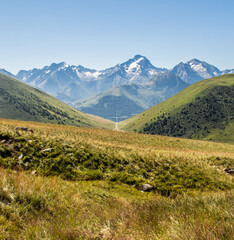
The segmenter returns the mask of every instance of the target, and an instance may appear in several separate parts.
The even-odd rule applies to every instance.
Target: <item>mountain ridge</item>
[[[69,84],[78,84],[79,87],[84,88],[84,87],[88,88],[96,82],[96,85],[92,87],[90,91],[84,91],[88,93],[82,95],[80,90],[77,95],[81,94],[81,96],[76,99],[72,95],[71,100],[79,100],[85,97],[88,97],[114,86],[134,83],[143,84],[147,82],[152,75],[169,71],[180,77],[183,80],[191,84],[200,80],[224,74],[233,73],[234,69],[227,69],[222,71],[213,65],[209,64],[206,62],[194,58],[184,63],[181,62],[171,69],[161,68],[153,66],[151,62],[145,57],[141,55],[135,55],[134,57],[122,63],[117,64],[113,67],[102,70],[91,69],[80,65],[70,65],[64,62],[56,63],[52,63],[51,65],[40,68],[34,68],[30,70],[21,70],[15,75],[12,74],[3,69],[0,70],[5,71],[6,75],[14,76],[18,79],[42,90],[46,91],[46,81],[61,83],[60,92],[53,93],[53,95],[60,94],[65,90],[65,94],[69,99],[69,92],[72,88]],[[104,84],[109,81],[109,85],[103,86],[99,86]],[[86,86],[83,86],[84,82],[88,82]],[[57,75],[59,71],[61,76]],[[63,85],[68,84],[68,86]]]
[[[133,116],[140,113],[153,106],[163,101],[172,96],[186,87],[190,85],[180,79],[180,78],[169,72],[166,73],[163,73],[153,76],[150,81],[144,84],[133,84],[127,85],[115,86],[92,97],[87,98],[83,100],[75,102],[71,105],[75,108],[83,112],[92,114],[115,121],[120,121]]]
[[[204,79],[234,72],[234,69],[228,69],[221,71],[216,67],[203,61],[194,58],[184,63],[182,62],[178,64],[173,68],[169,70],[165,68],[160,68],[153,66],[151,62],[145,57],[141,55],[137,55],[124,62],[103,70],[90,69],[80,65],[70,65],[64,62],[57,63],[53,63],[40,69],[36,68],[27,71],[23,70],[19,71],[16,77],[22,81],[47,93],[70,105],[89,113],[94,113],[99,116],[106,117],[111,120],[116,119],[122,120],[146,110],[146,106],[151,107],[161,101],[167,100],[164,96],[171,97],[171,94],[166,94],[165,91],[158,90],[153,98],[154,89],[154,85],[150,84],[151,79],[156,75],[171,73],[178,77],[187,84],[192,84]],[[92,109],[87,109],[89,99],[91,106],[94,98],[100,99],[103,106],[99,106],[97,110],[93,105]],[[122,97],[113,95],[116,90],[121,88]],[[117,106],[121,109],[116,110],[117,114],[111,114]],[[129,112],[126,111],[126,106],[130,103]],[[166,88],[171,93],[173,93],[173,89]],[[5,70],[2,70],[8,75],[13,76]],[[146,96],[138,93],[143,91]],[[134,89],[139,89],[133,95]],[[172,77],[169,81],[173,82]],[[108,96],[104,97],[105,93]],[[150,100],[145,97],[148,96]],[[171,84],[168,82],[168,86]]]
[[[16,78],[28,84],[38,88],[56,97],[65,102],[80,100],[83,98],[91,96],[117,85],[122,85],[132,83],[136,83],[141,84],[147,82],[149,77],[159,72],[169,71],[166,69],[154,67],[147,58],[140,55],[137,55],[122,64],[118,64],[113,67],[98,71],[94,69],[90,69],[82,66],[69,65],[63,62],[57,64],[53,63],[49,66],[45,66],[44,68],[40,69],[35,68],[31,70],[22,70],[17,73]]]
[[[99,118],[95,116],[87,115],[77,110],[72,108],[64,103],[53,97],[37,89],[27,85],[18,80],[0,73],[0,114],[1,118],[21,120],[43,122],[60,124],[65,125],[70,125],[92,127],[103,127],[103,129],[105,125],[113,127],[110,121]]]
[[[119,124],[120,129],[130,131],[135,131],[145,133],[199,139],[220,141],[234,143],[234,107],[234,74],[228,74],[204,80],[193,84],[183,90],[165,101],[131,118],[124,121]]]

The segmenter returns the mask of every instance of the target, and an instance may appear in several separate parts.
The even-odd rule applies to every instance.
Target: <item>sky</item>
[[[66,62],[72,65],[81,65],[99,70],[114,66],[127,60],[137,54],[146,56],[154,66],[171,68],[180,62],[185,62],[195,57],[214,65],[221,69],[234,69],[234,0],[228,0],[97,0],[0,0],[0,67],[5,69],[15,74],[22,69],[41,68],[54,62]]]

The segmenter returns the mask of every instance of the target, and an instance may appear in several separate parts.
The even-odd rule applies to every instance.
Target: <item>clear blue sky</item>
[[[80,65],[97,69],[103,69],[127,60],[137,54],[147,56],[154,66],[171,68],[179,62],[197,58],[215,65],[221,69],[234,67],[234,0],[228,0],[97,0],[0,0],[0,67],[15,73],[21,69],[39,68],[52,63],[64,61],[69,64]]]

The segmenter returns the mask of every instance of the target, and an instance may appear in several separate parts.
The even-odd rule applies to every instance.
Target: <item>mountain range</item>
[[[117,86],[113,87],[94,96],[86,99],[75,102],[71,105],[75,108],[83,112],[89,113],[95,115],[118,122],[138,114],[155,105],[163,101],[177,93],[189,85],[178,77],[170,72],[160,73],[156,75],[152,76],[148,82],[143,84],[133,84]]]
[[[68,65],[64,62],[57,64],[54,63],[49,66],[46,66],[42,69],[33,69],[28,71],[22,70],[14,77],[30,85],[38,88],[65,102],[69,103],[75,101],[94,95],[115,86],[123,85],[132,83],[139,84],[146,83],[150,77],[160,72],[164,72],[168,71],[167,69],[157,68],[152,65],[148,59],[137,54],[134,58],[108,69],[99,71],[81,66]]]
[[[180,63],[170,70],[153,66],[145,56],[137,55],[125,62],[104,70],[99,70],[91,69],[81,66],[69,65],[64,62],[58,64],[54,63],[41,69],[23,70],[19,71],[16,76],[1,68],[0,72],[9,76],[14,77],[25,83],[37,88],[82,111],[90,113],[116,121],[125,119],[137,114],[170,97],[189,85],[204,79],[234,72],[234,69],[221,71],[217,67],[195,58],[185,63]],[[159,85],[158,78],[163,79],[163,87]],[[177,87],[174,83],[176,82],[180,84]]]

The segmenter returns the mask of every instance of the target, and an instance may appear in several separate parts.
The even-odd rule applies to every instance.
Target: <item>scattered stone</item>
[[[149,191],[153,189],[153,186],[149,184],[143,184],[142,187],[142,191]]]
[[[40,151],[42,152],[50,152],[54,149],[53,148],[50,148],[46,149]]]
[[[31,172],[31,175],[37,175],[37,171],[35,170]]]
[[[234,175],[234,170],[233,170],[229,168],[225,168],[224,171],[229,174]]]
[[[33,133],[35,132],[31,129],[26,128],[28,127],[16,127],[15,130],[18,131],[23,131]]]
[[[22,153],[18,158],[18,160],[21,160],[24,156]]]
[[[27,133],[28,129],[27,127],[16,127],[15,130],[18,131],[26,131]]]
[[[111,239],[110,236],[111,238],[110,229],[108,228],[101,230],[99,234],[98,233],[98,238],[96,239]]]

